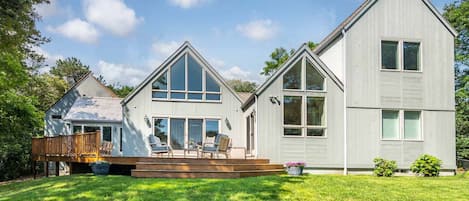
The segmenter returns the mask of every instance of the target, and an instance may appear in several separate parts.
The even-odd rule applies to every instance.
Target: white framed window
[[[381,139],[386,140],[422,140],[422,124],[421,111],[405,110],[382,110],[381,115]]]
[[[326,137],[326,130],[325,105],[325,97],[321,97],[307,96],[308,95],[301,96],[285,95],[283,99],[283,120],[284,136],[297,137]]]
[[[386,71],[394,71],[417,72],[422,72],[422,59],[421,42],[416,40],[386,40],[381,40],[380,47],[381,61],[380,59],[381,66],[381,70]]]
[[[325,91],[325,79],[323,75],[316,69],[310,60],[305,57],[301,57],[303,58],[297,60],[293,66],[283,75],[283,89],[290,91],[306,91],[321,92]]]
[[[201,101],[208,102],[221,102],[221,89],[220,85],[207,70],[205,70],[195,58],[190,53],[186,53],[178,59],[178,60],[171,64],[167,71],[163,72],[152,84],[152,99],[155,100],[188,101],[201,102]]]
[[[200,117],[153,117],[153,135],[160,138],[161,142],[171,145],[173,149],[180,150],[185,148],[189,145],[202,145],[206,137],[212,137],[220,133],[220,119],[216,118]]]

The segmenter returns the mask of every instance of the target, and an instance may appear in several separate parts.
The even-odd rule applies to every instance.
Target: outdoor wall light
[[[271,103],[280,105],[281,102],[280,101],[277,96],[270,96],[269,99],[271,102]]]
[[[151,123],[149,117],[146,115],[145,114],[144,120],[148,127],[151,128]]]

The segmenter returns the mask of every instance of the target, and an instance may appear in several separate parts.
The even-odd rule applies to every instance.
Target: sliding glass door
[[[203,119],[189,119],[188,122],[188,126],[189,130],[188,131],[188,135],[189,145],[202,145],[203,135]]]
[[[185,135],[185,119],[171,119],[170,122],[170,139],[171,145],[173,149],[184,149]]]

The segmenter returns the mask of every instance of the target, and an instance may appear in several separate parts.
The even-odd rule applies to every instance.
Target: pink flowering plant
[[[306,162],[288,162],[284,164],[286,165],[284,166],[289,167],[299,167],[304,168],[306,164],[304,163]]]

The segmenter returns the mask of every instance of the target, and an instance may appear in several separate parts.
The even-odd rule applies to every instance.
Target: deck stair
[[[133,177],[146,178],[236,178],[268,175],[281,174],[285,172],[283,165],[277,164],[270,164],[268,159],[204,159],[182,158],[142,158],[136,162],[136,169],[133,169],[131,173]]]

